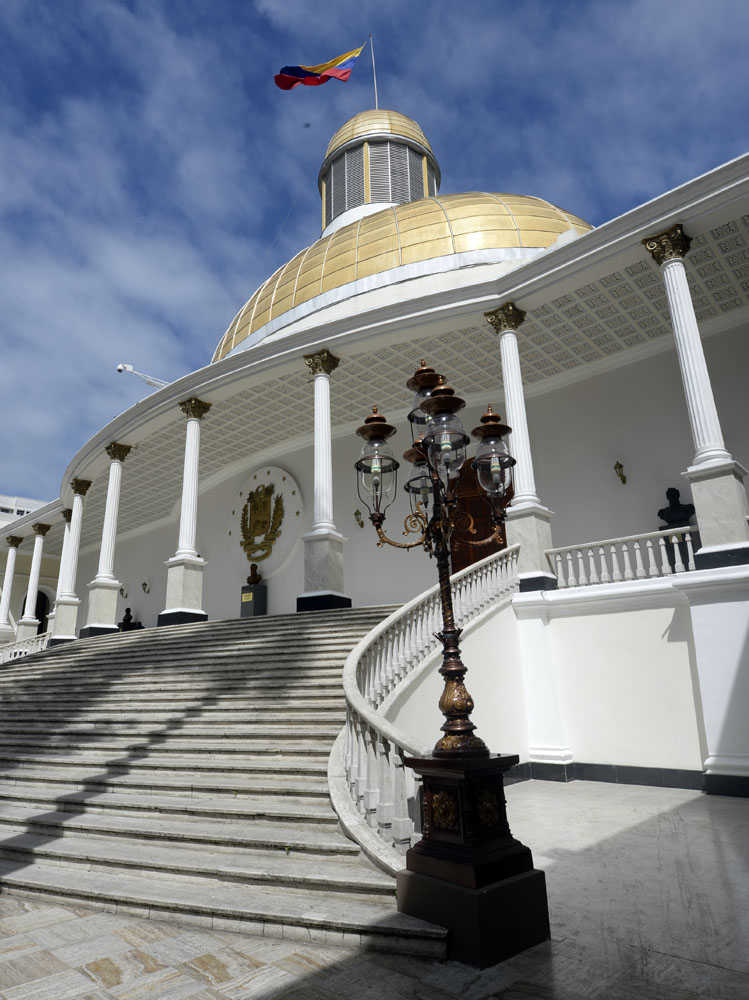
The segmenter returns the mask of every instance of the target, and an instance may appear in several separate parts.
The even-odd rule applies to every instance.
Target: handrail
[[[29,638],[0,646],[0,663],[5,663],[46,649],[51,637],[51,632],[45,632]]]
[[[384,717],[384,703],[417,668],[442,648],[434,633],[442,627],[439,585],[435,585],[397,610],[366,635],[349,654],[342,674],[348,719],[331,752],[328,771],[331,798],[342,825],[376,864],[393,874],[402,867],[402,857],[410,845],[414,829],[415,796],[413,775],[404,766],[405,756],[431,756],[431,749],[406,733]],[[451,577],[456,621],[464,628],[497,607],[498,599],[511,596],[517,588],[517,564],[519,549],[517,545],[484,558]]]
[[[695,569],[694,549],[699,546],[698,528],[689,526],[601,540],[545,550],[545,554],[550,568],[556,576],[560,588],[669,576]]]

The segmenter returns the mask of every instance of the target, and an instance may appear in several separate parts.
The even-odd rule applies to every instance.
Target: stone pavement
[[[701,796],[693,791],[577,782],[567,785],[530,781],[508,789],[508,810],[514,832],[533,848],[537,865],[546,870],[552,919],[552,941],[482,973],[455,963],[373,952],[358,952],[296,940],[258,938],[11,896],[0,897],[0,999],[7,1000],[355,1000],[619,1000],[747,1000],[749,996],[749,800]]]

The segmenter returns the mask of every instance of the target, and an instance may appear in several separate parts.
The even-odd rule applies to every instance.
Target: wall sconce
[[[120,586],[119,593],[122,598],[127,599],[128,595],[129,594],[125,591],[124,586]]]
[[[362,530],[364,527],[364,523],[362,513],[360,509],[356,509],[354,512],[354,517],[357,524]]]
[[[614,470],[617,476],[620,480],[622,485],[625,485],[627,482],[627,478],[624,474],[624,469],[623,464],[618,460],[613,467]]]
[[[150,588],[147,583],[148,582],[143,582],[141,585],[143,592],[147,594],[150,593]]]

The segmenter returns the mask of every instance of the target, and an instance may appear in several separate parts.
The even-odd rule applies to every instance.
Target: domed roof
[[[389,134],[402,136],[415,142],[432,152],[431,146],[418,123],[399,112],[379,109],[361,112],[343,124],[332,137],[325,154],[325,160],[340,147],[352,140],[372,135],[384,135]]]
[[[317,241],[280,268],[255,292],[235,318],[216,349],[213,361],[219,361],[254,332],[281,315],[321,294],[358,280],[405,265],[472,251],[499,250],[546,249],[568,230],[579,236],[593,228],[579,218],[541,199],[529,196],[471,192],[429,198],[394,206],[360,219]]]

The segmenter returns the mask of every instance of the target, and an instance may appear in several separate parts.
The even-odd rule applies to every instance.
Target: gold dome
[[[361,112],[343,124],[336,132],[329,143],[324,159],[326,161],[331,154],[348,142],[355,139],[373,135],[398,135],[417,143],[432,153],[431,147],[420,126],[413,120],[398,112],[380,109]]]
[[[218,361],[254,332],[281,315],[321,294],[363,278],[405,265],[465,252],[498,249],[546,249],[568,230],[581,235],[593,228],[579,218],[541,199],[529,196],[470,192],[427,198],[391,207],[360,219],[317,241],[280,268],[255,292],[233,321],[216,349],[213,360]]]

